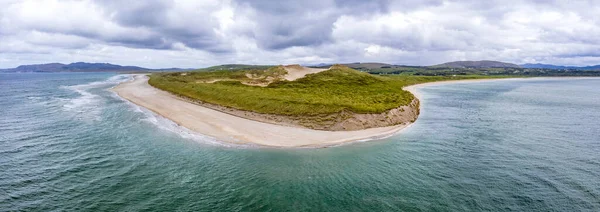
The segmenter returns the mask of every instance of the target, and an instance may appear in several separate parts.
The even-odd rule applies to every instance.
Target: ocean
[[[547,78],[506,80],[435,85],[418,88],[423,97],[421,115],[415,123],[401,133],[385,139],[354,143],[328,148],[308,149],[279,149],[225,144],[205,136],[193,133],[163,118],[123,100],[107,89],[127,80],[131,76],[102,73],[17,73],[0,75],[0,211],[323,211],[600,211],[600,78]]]

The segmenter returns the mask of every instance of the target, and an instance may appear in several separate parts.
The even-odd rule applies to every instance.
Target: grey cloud
[[[171,0],[164,0],[138,1],[128,2],[130,5],[124,6],[122,1],[108,0],[102,2],[106,9],[108,14],[113,14],[113,21],[125,27],[142,28],[146,29],[152,32],[153,36],[146,39],[122,39],[118,40],[110,39],[109,42],[115,42],[134,47],[140,48],[163,49],[173,49],[175,43],[180,43],[184,44],[188,47],[216,53],[229,52],[231,49],[226,46],[223,42],[216,38],[213,29],[217,24],[209,18],[205,17],[213,8],[206,8],[195,16],[186,17],[180,11],[176,11],[175,2]],[[172,20],[174,15],[181,20]]]
[[[277,1],[265,0],[237,0],[238,3],[248,5],[255,9],[268,14],[275,15],[296,14],[308,11],[315,11],[327,9],[330,9],[332,5],[331,1],[325,0],[308,0],[304,1],[286,0]]]
[[[164,25],[165,16],[167,11],[173,7],[173,1],[159,0],[131,1],[109,0],[104,1],[100,1],[106,8],[110,10],[109,13],[112,14],[114,20],[120,24],[125,26],[138,27],[147,27],[151,28]]]
[[[331,41],[331,24],[333,24],[334,20],[320,20],[323,22],[318,22],[319,20],[302,20],[292,21],[293,17],[291,17],[286,21],[278,20],[274,17],[269,18],[269,20],[263,20],[255,33],[257,41],[260,45],[268,49],[283,49],[295,46],[308,46],[317,45]]]
[[[600,5],[593,1],[574,1],[559,0],[549,1],[531,0],[489,1],[467,0],[375,0],[371,1],[351,0],[313,0],[299,1],[241,0],[224,1],[214,0],[193,1],[174,0],[123,1],[115,0],[6,0],[0,2],[0,57],[15,58],[11,54],[43,55],[51,62],[54,54],[64,58],[119,58],[114,60],[123,61],[125,57],[135,61],[154,55],[147,63],[151,64],[161,58],[162,64],[174,61],[191,64],[243,63],[311,61],[332,62],[375,61],[410,64],[432,64],[454,59],[496,59],[510,62],[552,60],[567,63],[600,63],[600,15]],[[98,48],[116,55],[97,55]],[[40,31],[38,36],[23,36]]]
[[[90,11],[71,11],[83,8],[77,7],[73,8],[68,6],[70,1],[58,2],[67,5],[50,12],[67,15],[57,18],[49,17],[48,23],[26,19],[29,17],[19,17],[21,11],[8,11],[16,14],[0,15],[0,23],[10,22],[4,26],[0,26],[0,33],[5,34],[13,34],[30,31],[36,31],[54,34],[72,35],[86,38],[99,43],[136,48],[154,49],[159,50],[174,49],[177,42],[192,48],[215,53],[231,52],[231,48],[225,41],[219,40],[213,29],[219,24],[206,15],[217,8],[200,8],[204,11],[191,10],[195,13],[186,14],[176,10],[174,1],[168,0],[136,1],[127,2],[110,0],[102,0],[94,2],[82,9]],[[74,12],[90,12],[89,16],[68,16]],[[12,2],[7,5],[17,5],[23,2]],[[75,3],[80,4],[88,3],[80,1]],[[68,21],[65,17],[72,17]]]
[[[331,27],[339,15],[334,9],[334,2],[317,0],[309,1],[270,1],[266,0],[252,1],[239,0],[239,4],[248,6],[255,11],[255,20],[257,24],[257,28],[253,32],[252,36],[254,36],[260,46],[264,48],[278,50],[296,46],[312,46],[317,45],[331,41]]]
[[[160,37],[152,37],[154,38],[141,39],[143,40],[138,39],[116,38],[109,39],[105,39],[104,38],[105,42],[110,43],[116,45],[120,45],[135,48],[144,48],[161,50],[168,49],[172,49],[174,44],[173,42]]]
[[[40,31],[50,33],[54,33],[79,36],[80,37],[105,42],[111,44],[135,48],[144,48],[161,50],[162,49],[172,49],[173,45],[173,41],[165,38],[159,34],[155,34],[144,36],[138,36],[134,34],[128,35],[119,34],[117,35],[107,35],[100,31],[91,31],[83,29],[60,30],[52,29],[40,29]]]
[[[370,14],[377,13],[384,13],[389,12],[389,7],[391,0],[375,0],[371,1],[355,0],[335,0],[335,3],[339,9],[340,8],[348,13],[348,12],[357,13],[366,13]]]
[[[353,0],[344,1],[340,0],[331,1],[327,0],[293,1],[240,0],[238,3],[248,5],[257,11],[256,18],[258,25],[253,34],[257,40],[258,44],[267,49],[278,50],[296,46],[316,46],[333,42],[331,35],[333,29],[333,25],[342,15],[370,15],[388,12],[390,1],[386,0],[367,1]]]

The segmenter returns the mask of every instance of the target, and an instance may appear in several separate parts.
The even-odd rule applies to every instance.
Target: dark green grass
[[[360,72],[343,66],[334,66],[330,70],[306,76],[295,81],[276,81],[265,87],[250,86],[242,84],[247,79],[246,74],[251,73],[267,75],[276,75],[281,73],[273,68],[262,72],[254,70],[242,71],[191,72],[184,76],[178,73],[151,74],[149,82],[152,86],[183,96],[209,103],[216,104],[232,108],[260,113],[286,115],[319,115],[336,113],[346,110],[358,113],[380,113],[404,105],[408,105],[415,97],[409,92],[402,90],[404,86],[421,83],[444,80],[486,78],[482,76],[437,77],[417,76],[404,76],[382,77]],[[229,80],[212,83],[204,83],[198,82],[206,79],[227,79]]]

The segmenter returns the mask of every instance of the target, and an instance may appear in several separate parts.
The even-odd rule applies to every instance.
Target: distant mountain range
[[[408,67],[418,67],[416,66],[396,65],[384,63],[368,62],[365,63],[357,62],[356,63],[352,63],[340,64],[354,69],[363,70],[367,70],[385,68],[389,68]],[[320,67],[320,68],[333,66],[335,64],[319,63],[321,64],[311,65],[305,65],[303,66],[314,67]]]
[[[459,61],[449,62],[437,65],[431,66],[433,67],[437,67],[458,68],[520,68],[520,66],[515,64],[496,61],[483,60],[481,61]]]
[[[354,69],[371,69],[386,68],[390,68],[405,67],[401,65],[397,65],[382,63],[368,62],[370,63],[355,63],[341,64],[347,66]]]
[[[580,67],[572,66],[559,66],[547,64],[525,64],[519,65],[496,61],[483,60],[481,61],[454,61],[432,66],[417,66],[397,65],[371,62],[367,63],[348,63],[343,65],[359,70],[367,71],[377,69],[400,69],[409,67],[440,68],[531,68],[544,69],[567,70],[600,70],[600,65]],[[7,69],[0,69],[0,72],[141,72],[164,71],[179,71],[196,70],[194,69],[168,68],[160,69],[152,69],[135,66],[124,66],[107,63],[95,63],[78,62],[69,64],[55,63],[28,65],[22,65],[15,68]],[[264,68],[269,66],[252,65],[234,64],[209,67],[200,70],[221,70],[244,67],[251,68]],[[314,67],[330,67],[332,64],[321,63],[316,65],[304,65]]]
[[[107,63],[93,63],[77,62],[69,64],[55,63],[42,64],[28,65],[22,65],[15,68],[9,69],[0,69],[0,72],[146,72],[153,71],[188,70],[186,69],[173,68],[163,69],[151,69],[135,66],[123,66]]]
[[[600,70],[600,65],[590,66],[559,66],[548,64],[543,64],[539,63],[533,64],[530,63],[526,64],[522,64],[521,67],[526,68],[531,68],[550,69],[563,69],[582,70]]]
[[[364,63],[355,63],[341,64],[355,69],[369,70],[385,68],[415,67],[441,68],[520,68],[520,66],[515,64],[496,61],[482,60],[484,61],[459,61],[449,62],[437,65],[431,66],[415,66],[401,65],[397,65],[382,63],[376,63],[372,62]],[[331,66],[331,64],[319,64],[314,67],[324,67]]]
[[[502,62],[498,61],[483,60],[481,61],[455,61],[427,67],[432,68],[526,68],[549,69],[555,69],[584,70],[600,70],[600,65],[590,66],[560,66],[548,64],[539,64],[541,63],[533,64],[525,64],[519,65],[511,63]],[[356,69],[372,69],[387,68],[410,67],[420,67],[418,66],[395,65],[383,63],[349,63],[347,64],[341,64]],[[322,67],[329,66],[332,64],[319,64]]]

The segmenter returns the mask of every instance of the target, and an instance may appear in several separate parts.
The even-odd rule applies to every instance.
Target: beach
[[[165,91],[155,88],[148,84],[148,76],[141,74],[135,74],[132,80],[116,85],[112,90],[121,97],[137,105],[145,108],[174,122],[179,125],[197,133],[212,137],[219,141],[236,144],[247,145],[254,145],[270,147],[310,147],[315,148],[332,146],[351,142],[372,140],[384,138],[397,134],[403,129],[413,124],[409,123],[386,127],[381,127],[350,131],[332,131],[316,130],[298,127],[281,125],[252,120],[219,111],[199,105]],[[422,95],[418,91],[419,87],[459,83],[471,83],[496,80],[514,80],[514,77],[509,79],[474,79],[441,81],[418,84],[404,87],[403,89],[412,93],[417,99],[422,100]]]
[[[395,134],[411,124],[403,124],[394,126],[352,131],[325,131],[278,125],[246,119],[197,105],[167,92],[154,88],[148,84],[148,76],[142,75],[134,75],[132,81],[122,83],[111,89],[121,97],[135,104],[148,109],[192,131],[215,138],[220,141],[237,144],[245,144],[272,147],[323,147],[337,145],[344,143],[377,139],[388,137]]]

